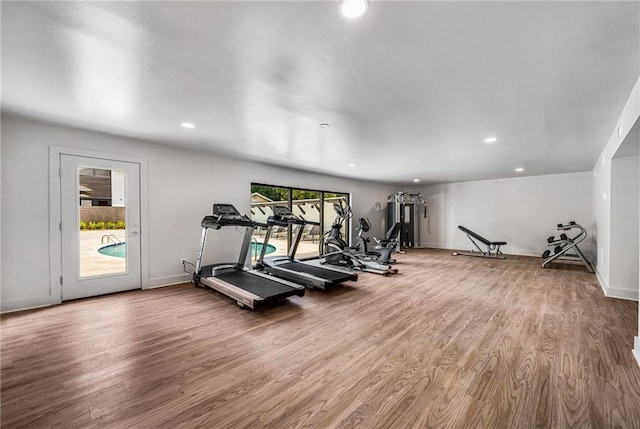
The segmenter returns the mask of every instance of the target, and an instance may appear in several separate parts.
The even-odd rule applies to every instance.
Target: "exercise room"
[[[325,1],[2,2],[0,152],[0,426],[8,428],[455,428],[640,428],[640,2],[465,2],[329,0]]]

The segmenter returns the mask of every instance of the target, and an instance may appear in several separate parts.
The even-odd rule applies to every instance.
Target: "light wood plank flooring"
[[[93,298],[2,317],[1,404],[2,427],[11,428],[195,428],[532,428],[640,428],[640,369],[631,354],[633,336],[637,334],[637,303],[605,298],[595,278],[582,267],[540,269],[540,259],[516,257],[495,261],[451,255],[449,251],[415,250],[399,257],[400,274],[391,278],[362,274],[359,282],[327,291],[313,291],[277,307],[257,312],[242,310],[232,301],[216,293],[186,285]]]

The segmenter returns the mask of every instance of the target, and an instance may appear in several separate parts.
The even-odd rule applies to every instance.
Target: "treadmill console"
[[[219,216],[223,216],[231,218],[236,217],[240,219],[241,215],[238,211],[233,205],[229,204],[213,204],[213,214]]]
[[[213,204],[213,216],[206,216],[202,221],[202,226],[208,228],[213,228],[217,229],[228,225],[254,227],[254,223],[245,215],[241,215],[233,205],[229,204]]]
[[[275,216],[284,217],[295,217],[295,216],[287,207],[283,206],[274,206],[272,210]]]
[[[290,224],[297,224],[302,225],[306,223],[306,221],[295,215],[291,210],[284,206],[272,206],[273,215],[268,217],[267,222],[268,225],[286,226]]]

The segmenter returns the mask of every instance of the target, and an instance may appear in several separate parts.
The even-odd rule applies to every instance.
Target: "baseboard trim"
[[[639,366],[640,366],[640,336],[636,336],[635,339],[635,346],[633,350],[632,349],[633,354],[635,357]]]
[[[605,281],[600,272],[596,266],[595,271],[596,277],[601,287],[602,291],[605,296],[608,296],[607,289],[608,291],[608,285]]]
[[[616,288],[610,287],[605,281],[600,272],[596,269],[595,273],[604,295],[609,298],[624,299],[624,300],[639,301],[638,292],[639,291],[626,289]]]
[[[4,301],[0,304],[0,313],[3,314],[35,309],[47,307],[60,303],[60,301],[52,302],[50,297],[47,297],[46,301],[41,298],[26,298],[18,299],[14,300]]]
[[[634,301],[638,301],[638,291],[634,290],[622,289],[608,287],[605,295],[608,297],[613,298],[628,300]]]
[[[148,285],[146,289],[150,289],[174,285],[184,283],[191,281],[191,275],[187,273],[183,274],[165,277],[149,279]]]
[[[459,246],[451,245],[445,245],[437,243],[424,243],[420,244],[419,248],[425,248],[444,249],[454,251],[468,251],[472,249],[472,245],[463,245]],[[500,250],[507,255],[521,256],[536,257],[540,257],[540,253],[534,253],[531,251],[527,251],[519,249],[510,249],[505,247]]]
[[[0,302],[0,314],[10,313],[15,312],[47,307],[61,303],[60,299],[54,299],[50,296],[45,297],[27,298],[4,301]],[[148,285],[145,289],[150,289],[184,283],[191,281],[191,275],[186,273],[183,274],[159,278],[149,279]]]
[[[428,248],[443,249],[447,249],[451,250],[449,247],[434,243],[422,243],[420,244],[419,244],[418,248]]]

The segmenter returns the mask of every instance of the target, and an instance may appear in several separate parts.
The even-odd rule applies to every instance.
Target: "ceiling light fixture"
[[[187,129],[191,129],[195,128],[195,125],[193,123],[187,122],[182,122],[181,125],[182,127]]]
[[[360,17],[365,14],[368,9],[368,0],[342,0],[340,6],[340,12],[343,17],[350,19],[355,19]]]
[[[498,138],[494,136],[492,137],[488,137],[484,139],[484,143],[485,143],[489,144],[494,143],[498,141]]]
[[[353,163],[349,163],[351,164],[348,164],[348,167],[352,168],[356,166],[357,165]]]
[[[520,167],[516,167],[518,168],[515,168],[515,172],[518,172],[519,173],[524,171],[524,168]]]
[[[322,128],[327,128],[331,125],[327,123],[321,123],[318,125]]]
[[[419,178],[415,178],[414,177],[413,182],[417,183],[421,181],[420,180]]]

